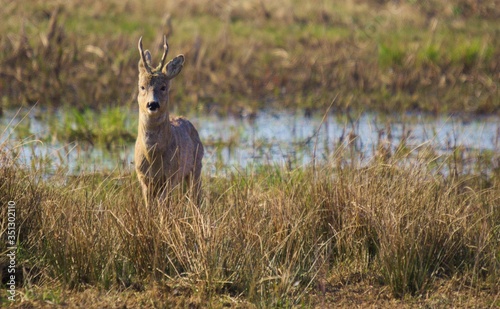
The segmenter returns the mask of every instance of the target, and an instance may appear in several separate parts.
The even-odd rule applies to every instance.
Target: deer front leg
[[[141,177],[140,180],[143,196],[146,208],[150,211],[153,211],[156,201],[158,197],[157,186],[156,188],[155,183],[148,178],[146,177]]]
[[[142,191],[143,196],[146,207],[147,208],[149,208],[149,203],[150,197],[148,187],[145,181],[141,180],[140,180]]]

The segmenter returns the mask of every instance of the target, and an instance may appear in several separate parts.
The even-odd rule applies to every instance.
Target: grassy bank
[[[0,32],[0,90],[4,108],[37,102],[42,106],[71,106],[78,108],[134,104],[138,55],[136,46],[139,36],[144,35],[144,44],[155,52],[159,50],[162,33],[168,34],[172,54],[185,53],[187,61],[183,73],[174,84],[173,101],[181,111],[193,109],[224,114],[256,109],[266,106],[313,109],[326,107],[334,95],[339,94],[334,110],[354,109],[386,111],[423,111],[435,113],[451,112],[489,114],[499,112],[499,50],[500,9],[494,1],[455,0],[409,1],[304,1],[279,0],[270,2],[248,1],[241,3],[222,1],[190,1],[176,2],[150,1],[32,1],[8,1],[2,5]]]
[[[494,307],[499,305],[499,282],[500,175],[497,155],[477,153],[466,156],[458,152],[447,156],[438,156],[424,147],[411,153],[403,148],[391,155],[381,150],[369,163],[361,165],[352,149],[339,147],[327,164],[290,170],[279,166],[265,166],[235,171],[226,177],[204,178],[204,201],[199,209],[184,198],[176,199],[171,207],[152,214],[145,211],[135,176],[126,170],[106,174],[98,173],[67,177],[63,174],[47,176],[42,169],[27,169],[14,161],[6,150],[2,153],[0,169],[0,204],[15,200],[18,241],[17,259],[19,300],[38,305],[48,304],[99,307],[125,303],[129,307],[161,307],[165,305],[191,307],[236,307],[343,306],[408,307],[413,305],[442,307],[465,306]],[[0,223],[3,239],[6,230],[7,216],[2,215]],[[2,262],[4,279],[7,261],[4,255]],[[5,305],[6,289],[0,291]],[[7,245],[2,241],[0,249],[4,253]]]

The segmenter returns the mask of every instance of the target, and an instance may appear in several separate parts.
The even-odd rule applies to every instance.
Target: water
[[[398,117],[388,117],[375,114],[366,113],[355,119],[338,115],[304,117],[303,113],[275,112],[261,112],[253,118],[227,117],[222,118],[214,115],[196,116],[188,117],[198,129],[206,150],[204,161],[205,170],[212,174],[235,168],[243,168],[257,164],[277,164],[297,167],[310,163],[313,159],[317,162],[329,159],[340,145],[345,145],[349,140],[348,135],[356,137],[351,143],[362,158],[370,158],[382,140],[394,150],[403,137],[410,148],[423,144],[431,146],[440,153],[447,153],[459,146],[467,150],[485,150],[496,151],[500,150],[500,117],[478,117],[467,121],[452,117],[428,117],[417,115],[406,115]],[[50,123],[62,119],[62,114],[40,117],[41,110],[18,113],[9,110],[0,120],[1,141],[20,155],[21,161],[29,166],[42,165],[49,175],[61,169],[70,174],[103,170],[133,170],[133,143],[117,145],[110,150],[83,141],[68,143],[62,143],[54,138]],[[129,118],[137,122],[136,112],[130,112]],[[24,125],[23,131],[18,129]]]

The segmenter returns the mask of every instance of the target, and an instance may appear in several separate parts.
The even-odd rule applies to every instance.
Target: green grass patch
[[[104,147],[108,149],[120,145],[129,144],[136,139],[135,133],[137,129],[137,118],[129,118],[130,110],[118,107],[110,107],[98,112],[90,109],[82,111],[75,109],[71,109],[62,113],[61,115],[51,116],[50,115],[44,116],[49,124],[48,129],[45,133],[47,135],[41,140],[51,141],[66,142],[80,141],[87,142],[93,145]],[[17,126],[16,133],[20,136],[28,136],[32,134],[36,134],[39,132],[31,132],[28,135],[24,126]],[[20,129],[25,131],[19,131]]]

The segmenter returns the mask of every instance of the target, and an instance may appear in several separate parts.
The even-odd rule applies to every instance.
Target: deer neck
[[[152,117],[146,114],[142,113],[139,114],[139,126],[138,130],[139,138],[141,138],[144,143],[144,145],[148,152],[154,149],[158,150],[167,147],[171,139],[171,133],[170,126],[169,113],[168,112],[156,117]]]

